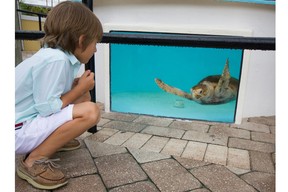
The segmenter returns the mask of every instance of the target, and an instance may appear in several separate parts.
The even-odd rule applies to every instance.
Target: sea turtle
[[[191,88],[191,93],[187,93],[177,88],[171,86],[165,83],[161,79],[155,78],[156,84],[162,89],[167,92],[187,99],[192,100],[201,104],[217,104],[226,103],[236,98],[238,89],[239,81],[236,79],[230,76],[229,67],[229,59],[227,59],[224,68],[222,75],[212,75],[207,77],[203,79],[195,86]]]

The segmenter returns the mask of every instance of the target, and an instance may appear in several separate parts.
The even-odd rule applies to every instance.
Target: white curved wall
[[[252,36],[259,37],[275,37],[275,7],[271,5],[264,5],[245,3],[236,3],[211,0],[141,0],[94,0],[94,12],[104,25],[110,23],[124,25],[142,25],[149,26],[162,25],[181,28],[186,27],[190,28],[213,29],[239,30],[252,31]],[[243,102],[242,116],[245,117],[275,115],[275,51],[250,51],[249,63],[246,82],[246,87]],[[96,83],[97,89],[96,91],[97,101],[105,102],[104,87],[105,82],[104,71],[104,46],[99,43],[96,58]]]

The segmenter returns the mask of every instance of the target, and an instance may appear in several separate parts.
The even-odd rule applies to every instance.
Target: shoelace
[[[43,158],[44,159],[37,160],[33,163],[40,164],[46,164],[44,165],[48,166],[49,169],[54,172],[53,168],[57,168],[56,169],[61,167],[60,165],[55,163],[55,161],[60,161],[60,158],[55,159],[51,159]]]

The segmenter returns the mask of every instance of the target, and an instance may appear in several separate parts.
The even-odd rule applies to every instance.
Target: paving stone
[[[98,102],[96,102],[97,105],[101,111],[104,111],[105,109],[104,103]]]
[[[118,132],[106,140],[103,142],[107,144],[117,145],[121,145],[135,134],[134,132],[122,132],[120,131]]]
[[[171,138],[165,146],[161,152],[161,153],[171,155],[177,156],[181,156],[182,153],[187,143],[187,141],[178,139],[175,139]]]
[[[276,158],[275,160],[276,156],[275,158],[275,153],[272,153],[272,160],[275,165],[276,163]]]
[[[95,162],[101,176],[106,187],[110,188],[136,182],[139,181],[147,180],[147,176],[131,155],[127,153],[123,153],[125,154],[118,154],[107,156],[103,156],[95,159]]]
[[[129,184],[124,186],[118,187],[111,190],[108,192],[159,192],[159,191],[154,184],[149,181],[141,181],[143,182],[138,182],[133,184]]]
[[[97,125],[97,128],[100,127],[104,126],[106,124],[112,120],[108,119],[101,118]]]
[[[84,143],[84,138],[81,138],[80,136],[74,139],[77,139],[80,143],[81,145],[79,149],[84,148],[86,148],[85,141]],[[89,136],[88,132],[87,135],[88,136]]]
[[[264,142],[273,143],[274,145],[275,141],[275,136],[274,134],[262,133],[256,132],[252,132],[251,135],[252,140],[257,141]]]
[[[18,176],[15,171],[15,192],[50,192],[47,190],[42,190],[34,188],[34,187],[25,180],[24,180],[19,177]],[[5,189],[1,189],[4,191],[5,191]]]
[[[133,121],[133,122],[149,125],[160,126],[165,127],[170,125],[173,121],[173,119],[167,118],[163,118],[148,116],[140,116]]]
[[[183,153],[182,152],[182,157],[186,158],[190,158],[201,161],[205,158],[204,157],[206,151],[207,145],[206,143],[202,143],[198,142],[189,141]]]
[[[128,152],[127,151],[125,147],[108,144],[103,143],[94,141],[92,140],[85,140],[85,142],[93,158],[102,156],[116,154]]]
[[[199,188],[201,189],[196,189],[189,192],[210,192],[208,189],[204,188]]]
[[[101,117],[105,114],[107,113],[103,110],[100,110],[100,113]]]
[[[103,126],[103,127],[108,128],[116,129],[122,131],[139,132],[145,128],[147,126],[142,124],[130,122],[116,121],[112,121],[108,123]]]
[[[20,161],[26,156],[24,155],[15,154],[15,168],[16,168],[19,162]]]
[[[241,123],[248,122],[249,117],[248,119],[248,117],[244,117],[244,119],[243,117]]]
[[[124,121],[131,122],[136,119],[139,115],[131,114],[119,113],[113,112],[110,112],[102,114],[102,118],[105,118],[115,120]]]
[[[251,131],[260,132],[266,133],[270,133],[270,130],[268,125],[254,123],[252,122],[245,122],[243,123],[238,125],[234,124],[230,126],[232,127],[236,127],[247,130]]]
[[[207,148],[206,155],[205,153],[204,161],[213,163],[217,164],[226,165],[228,150],[228,148],[224,146],[209,144]]]
[[[251,117],[247,120],[250,122],[252,122],[260,124],[271,125],[275,125],[276,119],[275,121],[275,116],[268,116],[264,117],[266,116],[263,116],[259,117]]]
[[[84,149],[79,149],[71,151],[65,152],[59,152],[55,154],[52,158],[59,158],[62,160],[58,162],[56,163],[62,166],[61,167],[61,168],[68,178],[71,177],[76,177],[84,175],[92,174],[97,173],[97,169],[89,152],[86,148],[82,148]]]
[[[255,151],[250,151],[251,165],[252,170],[257,171],[265,172],[270,173],[275,173],[275,169],[274,164],[271,155],[272,154],[266,153]]]
[[[229,148],[228,151],[228,155],[227,166],[229,166],[246,170],[250,170],[250,163],[249,152],[246,150],[237,149],[233,148]]]
[[[174,156],[175,160],[179,162],[185,169],[190,169],[201,166],[209,165],[210,163],[208,162],[200,161],[192,159],[185,158],[176,156]]]
[[[275,128],[277,127],[273,126],[269,126],[270,132],[271,134],[275,134],[275,130],[276,132]]]
[[[228,126],[229,125],[214,125],[209,129],[209,133],[218,135],[222,135],[230,137],[235,137],[239,138],[250,139],[250,133],[249,131],[237,128],[233,128]]]
[[[156,136],[152,136],[154,137],[150,137],[152,138],[146,142],[148,143],[144,143],[146,144],[140,149],[156,152],[160,152],[164,147],[169,140],[169,138]]]
[[[228,123],[216,122],[203,121],[199,120],[194,120],[191,122],[195,123],[204,124],[211,126],[212,125],[221,125],[225,126],[226,125],[230,125]]]
[[[212,164],[210,165],[204,166],[193,169],[190,171],[200,182],[204,184],[205,187],[214,192],[214,191],[221,192],[256,192],[256,190],[248,184],[231,172],[226,168],[224,166]]]
[[[244,139],[236,138],[230,138],[229,140],[228,147],[242,149],[248,150],[259,151],[269,153],[275,152],[275,146],[274,144],[259,142]]]
[[[99,175],[86,175],[88,176],[79,177],[70,179],[68,184],[58,189],[52,191],[63,192],[77,192],[81,191],[90,192],[105,192],[107,191]]]
[[[218,144],[218,145],[222,145],[226,146],[228,141],[228,137],[223,135],[219,135],[208,133],[203,133],[195,131],[187,131],[182,138],[183,139],[195,141],[207,143]]]
[[[104,191],[108,190],[113,192],[130,191],[140,192],[145,191],[180,191],[201,192],[228,191],[239,192],[246,191],[271,192],[275,191],[275,117],[266,117],[248,118],[240,125],[231,125],[230,128],[228,124],[196,121],[174,121],[165,128],[163,122],[156,122],[162,119],[157,117],[148,119],[135,114],[135,118],[125,114],[109,114],[102,112],[108,118],[102,118],[98,125],[98,132],[94,134],[86,132],[77,138],[82,144],[81,148],[74,151],[66,152],[58,152],[52,158],[61,157],[60,165],[62,169],[70,179],[68,185],[52,191]],[[212,144],[209,137],[213,137],[226,138],[226,146],[224,140],[220,142],[226,147],[229,137],[227,160],[227,166],[222,166],[203,161],[198,161],[194,159],[189,159],[196,154],[191,143],[203,145]],[[193,139],[188,139],[189,133],[183,141],[187,143],[182,153],[182,157],[163,154],[159,153],[171,138],[175,140],[180,140],[178,134],[175,138],[168,130],[179,130],[184,138],[184,132],[197,132],[201,135],[190,135]],[[120,130],[127,132],[133,132],[133,136],[121,144],[128,147],[129,153],[124,146],[110,145],[111,144],[102,143]],[[15,181],[15,191],[30,191],[35,192],[47,190],[39,190],[34,188],[27,182],[16,176]],[[147,140],[138,135],[147,135],[143,133],[135,133],[145,129],[146,125],[142,124],[155,125],[150,127],[154,127],[158,136],[150,136]],[[244,169],[248,167],[247,152],[250,157],[250,170]],[[133,149],[130,147],[137,147],[141,145],[140,149]],[[210,126],[208,133],[203,130]],[[194,137],[202,140],[194,140]],[[209,154],[208,147],[205,148]],[[252,135],[248,137],[247,133]],[[217,143],[217,146],[222,144]]]
[[[116,129],[106,128],[102,128],[102,129],[96,132],[96,133],[89,136],[84,140],[89,140],[94,141],[103,142],[110,137],[116,133],[120,131]]]
[[[185,130],[191,130],[201,132],[208,132],[209,126],[209,125],[201,123],[190,122],[184,121],[175,121],[168,127],[175,128]]]
[[[121,145],[123,146],[131,148],[139,149],[141,147],[150,139],[152,135],[137,133],[136,133],[125,142]]]
[[[166,159],[168,160],[164,160],[152,162],[144,164],[142,164],[142,167],[149,176],[151,179],[160,190],[162,192],[183,191],[185,191],[199,188],[201,187],[201,183],[194,177],[176,161],[172,159]]]
[[[172,157],[169,155],[164,154],[148,151],[141,149],[135,149],[129,148],[129,150],[130,152],[137,161],[137,162],[141,163],[145,163],[158,160],[166,159]]]
[[[168,137],[176,138],[180,139],[184,133],[186,131],[171,128],[167,128],[154,126],[149,126],[147,127],[143,130],[140,132],[153,135]]]
[[[83,133],[78,137],[76,139],[81,142],[82,142],[81,145],[84,144],[84,148],[85,146],[84,141],[83,140],[88,137],[92,135],[93,135],[93,134],[87,131]],[[83,147],[82,145],[81,147]]]
[[[261,192],[275,192],[275,175],[273,174],[258,172],[252,172],[241,176],[241,178],[254,187]]]
[[[251,170],[236,168],[237,167],[226,166],[226,168],[230,170],[232,172],[237,175],[240,175],[250,172]]]

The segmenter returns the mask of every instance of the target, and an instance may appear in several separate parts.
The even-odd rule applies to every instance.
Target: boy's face
[[[75,50],[74,54],[78,60],[82,63],[86,64],[97,50],[96,46],[97,42],[96,38],[92,43],[90,43],[84,51],[81,47],[82,46],[77,47]],[[81,44],[81,41],[80,42]]]

